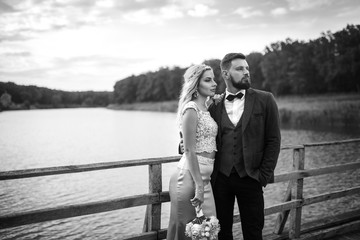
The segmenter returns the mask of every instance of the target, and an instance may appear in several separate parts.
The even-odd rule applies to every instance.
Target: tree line
[[[273,43],[265,48],[264,53],[254,52],[246,56],[250,69],[252,84],[254,88],[270,91],[276,95],[280,95],[360,92],[360,25],[347,25],[344,29],[334,33],[328,32],[324,33],[318,38],[307,42],[289,39]],[[126,103],[177,100],[183,83],[183,74],[187,68],[172,67],[163,67],[156,71],[130,76],[115,83],[113,92],[97,92],[93,91],[81,92],[71,92],[51,89],[34,86],[22,86],[9,82],[0,82],[0,109],[15,108],[30,108],[30,106],[55,108],[60,107],[72,107],[83,106],[87,107],[106,106],[112,103],[122,104]],[[213,68],[217,85],[217,93],[224,92],[225,85],[221,75],[220,64],[220,59],[210,59],[203,62]]]
[[[276,95],[310,94],[333,93],[360,92],[360,25],[348,25],[343,30],[333,33],[329,31],[321,34],[321,37],[307,42],[303,41],[293,40],[289,38],[284,41],[275,42],[266,47],[264,53],[254,52],[246,56],[250,69],[252,84],[254,88],[270,91]],[[121,80],[117,81],[114,87],[114,101],[119,104],[127,103],[174,100],[178,98],[186,68],[173,67],[175,68],[162,68],[157,71],[145,73],[137,76],[131,76]],[[220,69],[220,59],[212,59],[202,62],[214,68],[215,80],[218,83],[217,92],[223,92],[225,88]]]
[[[97,92],[93,91],[79,92],[73,92],[57,90],[34,86],[24,86],[9,82],[0,82],[0,110],[13,109],[29,109],[30,107],[41,108],[53,108],[76,107],[103,107],[113,102],[112,98],[113,94],[112,92]]]

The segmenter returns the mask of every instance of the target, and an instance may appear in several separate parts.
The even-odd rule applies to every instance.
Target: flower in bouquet
[[[217,239],[218,234],[220,230],[220,225],[218,219],[214,216],[209,217],[211,218],[206,218],[206,219],[203,223],[204,234],[207,239],[214,240],[212,239]]]
[[[223,93],[221,94],[216,94],[212,97],[208,97],[208,98],[205,104],[206,104],[207,107],[209,107],[213,104],[217,105],[217,104],[221,102],[225,94]]]
[[[218,234],[220,230],[220,225],[218,220],[215,216],[207,217],[204,216],[201,209],[199,210],[200,214],[198,213],[197,212],[197,217],[186,225],[185,235],[192,238],[192,240],[213,240],[217,239]]]

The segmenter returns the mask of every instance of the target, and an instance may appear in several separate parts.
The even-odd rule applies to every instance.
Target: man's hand
[[[180,141],[178,149],[178,153],[181,154],[183,154],[185,150],[184,148],[183,137],[181,132],[179,133],[180,135]]]
[[[185,150],[184,147],[183,139],[182,138],[179,144],[179,153],[183,154]]]

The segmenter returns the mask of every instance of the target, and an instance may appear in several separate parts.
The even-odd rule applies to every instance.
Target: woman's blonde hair
[[[177,120],[180,125],[181,120],[181,116],[185,105],[194,98],[194,94],[197,90],[199,83],[199,81],[201,77],[206,70],[211,70],[213,69],[209,66],[204,64],[199,64],[201,65],[193,65],[191,66],[185,71],[184,76],[184,82],[181,91],[179,99],[177,115]]]

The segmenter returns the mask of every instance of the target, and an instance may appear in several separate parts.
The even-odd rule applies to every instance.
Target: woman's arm
[[[204,188],[203,181],[201,177],[198,161],[195,150],[196,146],[196,134],[197,118],[197,114],[195,109],[189,109],[185,111],[185,112],[182,118],[182,129],[184,144],[184,153],[188,162],[190,172],[195,183],[195,197],[191,201],[194,206],[196,206],[202,203],[204,199]]]

